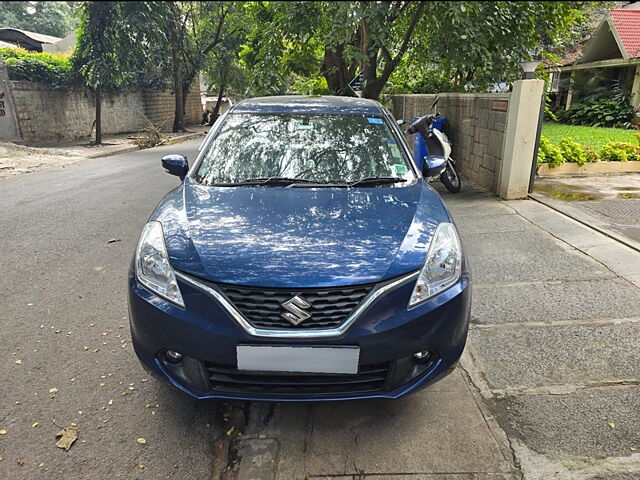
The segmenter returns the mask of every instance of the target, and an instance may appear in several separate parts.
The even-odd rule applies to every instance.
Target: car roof
[[[281,96],[258,97],[242,100],[232,107],[232,113],[300,113],[323,114],[352,114],[375,115],[384,115],[384,108],[377,101],[355,97],[333,96],[282,95]]]

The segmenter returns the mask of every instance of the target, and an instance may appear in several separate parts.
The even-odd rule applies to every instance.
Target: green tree
[[[588,19],[594,6],[594,2],[565,2],[535,1],[531,2],[432,2],[427,5],[427,12],[417,29],[422,33],[415,38],[414,47],[407,56],[408,62],[403,65],[409,69],[418,64],[426,66],[433,76],[450,78],[449,89],[455,91],[483,91],[498,82],[516,79],[520,77],[519,62],[540,55],[551,49],[556,49],[570,42]],[[396,78],[407,78],[407,70],[402,69]]]
[[[10,27],[58,37],[64,37],[73,31],[77,25],[77,21],[73,14],[79,2],[26,1],[9,1],[0,3],[0,27]]]
[[[163,41],[163,35],[161,30],[149,27],[149,25],[159,24],[164,2],[98,2],[86,1],[80,5],[80,22],[77,43],[73,58],[74,70],[84,78],[86,86],[94,92],[96,107],[95,130],[96,128],[95,144],[102,144],[101,104],[103,92],[115,92],[132,84],[149,65],[151,46]]]
[[[173,131],[184,131],[185,99],[194,80],[204,67],[207,60],[215,49],[220,46],[226,37],[235,35],[240,28],[235,16],[243,7],[243,2],[180,2],[170,1],[165,3],[168,7],[168,12],[160,26],[165,25],[169,35],[170,58],[175,94],[175,113]]]

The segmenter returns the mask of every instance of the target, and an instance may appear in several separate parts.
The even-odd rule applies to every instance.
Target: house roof
[[[613,25],[623,47],[628,58],[640,58],[640,10],[622,9],[615,9],[610,11],[610,18]]]
[[[625,9],[612,9],[598,25],[589,39],[584,46],[574,46],[564,53],[560,62],[553,65],[548,61],[547,67],[559,67],[570,70],[578,68],[590,68],[591,63],[595,66],[612,66],[634,64],[640,60],[640,9],[623,8]]]
[[[42,44],[52,44],[62,40],[61,38],[18,29],[9,27],[0,28],[0,41],[2,41],[19,45],[27,49],[42,52]]]

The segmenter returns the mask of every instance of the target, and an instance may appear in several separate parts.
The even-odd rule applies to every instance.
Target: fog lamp
[[[428,362],[432,354],[427,350],[423,351],[421,351],[414,353],[413,357],[416,362],[423,363]]]
[[[175,364],[180,362],[182,359],[183,355],[180,353],[176,351],[171,350],[167,350],[165,355],[167,360],[168,361]]]

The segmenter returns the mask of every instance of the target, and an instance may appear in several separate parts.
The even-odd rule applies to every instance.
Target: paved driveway
[[[0,337],[2,369],[0,373],[0,428],[8,432],[0,437],[0,479],[73,478],[209,478],[214,459],[212,445],[225,428],[218,402],[196,402],[150,379],[138,363],[129,341],[126,299],[126,273],[138,235],[156,203],[178,180],[164,173],[158,160],[162,154],[185,152],[193,159],[198,142],[87,161],[62,169],[54,169],[0,181],[0,299]],[[55,446],[55,433],[74,422],[80,430],[77,443],[67,453]],[[137,438],[146,438],[147,445],[137,444]]]
[[[65,168],[0,181],[0,246],[0,293],[4,299],[0,319],[1,362],[0,421],[0,478],[118,478],[261,479],[344,478],[480,480],[520,478],[520,468],[527,479],[630,479],[640,477],[640,373],[636,356],[640,345],[639,254],[533,201],[501,202],[469,184],[459,196],[443,193],[468,249],[475,278],[473,317],[468,346],[460,368],[438,384],[397,401],[295,404],[196,402],[149,378],[139,365],[129,343],[125,290],[126,271],[140,230],[157,201],[178,180],[161,172],[159,156],[185,151],[192,159],[198,142],[87,161]],[[67,453],[54,445],[59,427],[73,423],[81,430],[78,442]]]

